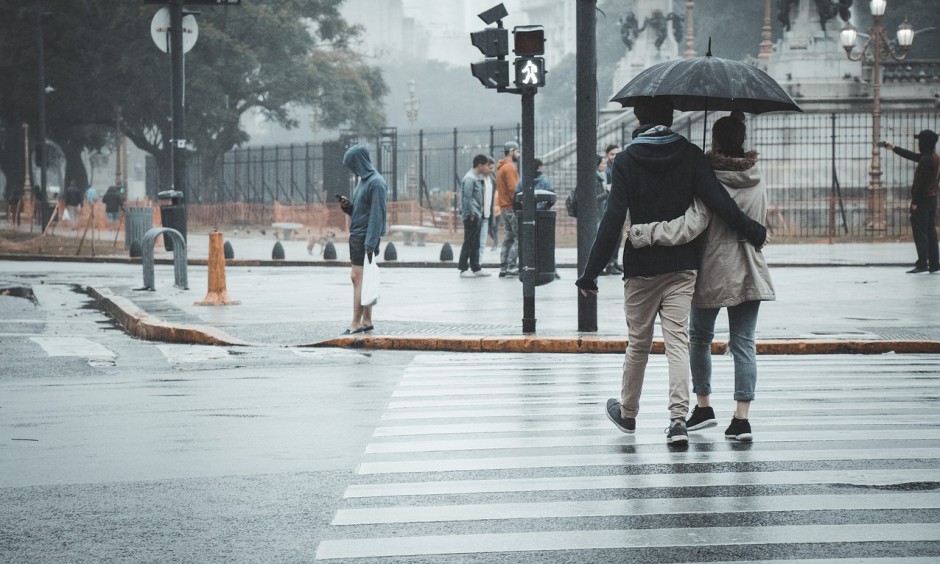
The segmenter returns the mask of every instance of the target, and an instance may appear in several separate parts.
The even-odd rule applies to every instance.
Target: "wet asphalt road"
[[[626,437],[611,427],[598,407],[620,387],[617,355],[517,355],[324,351],[269,347],[210,347],[143,342],[127,337],[68,284],[33,284],[38,306],[22,298],[0,298],[0,562],[307,562],[311,560],[405,562],[640,562],[866,558],[891,562],[903,557],[931,561],[940,558],[940,364],[937,356],[903,355],[762,358],[757,401],[752,409],[756,441],[746,446],[724,440],[721,434],[730,412],[730,359],[715,357],[717,427],[694,434],[688,450],[669,449],[665,443],[665,358],[652,356],[637,435]]]

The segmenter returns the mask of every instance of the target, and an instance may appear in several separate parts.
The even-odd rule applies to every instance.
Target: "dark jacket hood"
[[[343,165],[355,174],[362,180],[376,171],[371,162],[368,150],[364,145],[354,145],[347,150],[343,158]]]
[[[650,172],[658,173],[678,167],[684,158],[688,141],[664,126],[645,126],[634,131],[633,140],[622,153],[629,159],[642,168]]]

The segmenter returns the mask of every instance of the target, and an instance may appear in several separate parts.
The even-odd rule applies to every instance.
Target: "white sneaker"
[[[484,270],[480,270],[473,273],[474,278],[475,277],[487,277],[491,276],[491,273],[483,271]]]
[[[471,278],[475,277],[475,274],[469,270],[465,270],[460,272],[460,277],[463,278]]]

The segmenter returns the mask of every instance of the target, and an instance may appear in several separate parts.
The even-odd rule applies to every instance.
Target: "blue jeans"
[[[729,348],[734,360],[735,389],[733,398],[737,401],[753,401],[757,377],[755,333],[760,301],[747,301],[735,306],[727,307],[729,323]],[[721,308],[704,308],[692,307],[690,317],[690,364],[694,394],[699,395],[710,395],[712,366],[711,359],[711,346],[714,336],[715,321]]]

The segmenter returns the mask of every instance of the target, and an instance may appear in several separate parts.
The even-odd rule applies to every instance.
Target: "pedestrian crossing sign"
[[[515,59],[515,85],[520,88],[538,88],[545,85],[545,67],[544,58],[540,57],[524,57]]]

